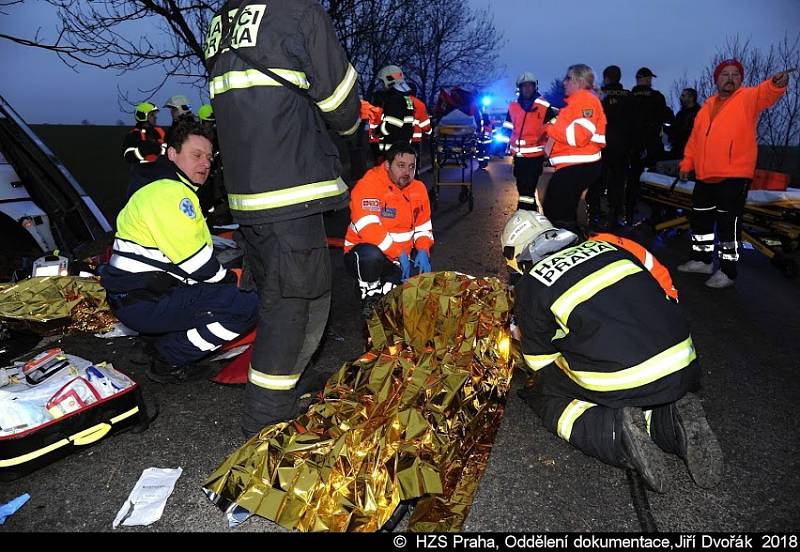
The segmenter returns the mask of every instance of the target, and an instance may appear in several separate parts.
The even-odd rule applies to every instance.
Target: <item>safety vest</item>
[[[135,127],[130,130],[124,141],[123,154],[124,159],[130,163],[147,163],[155,161],[159,156],[164,154],[166,150],[165,137],[165,132],[163,128],[156,126],[144,125],[140,123]],[[155,142],[160,148],[158,153],[143,153],[141,146],[147,142]]]
[[[412,137],[412,143],[421,143],[423,134],[430,135],[432,132],[431,121],[424,102],[415,96],[410,96],[414,105],[414,125]]]
[[[434,242],[431,219],[431,212],[426,186],[420,181],[414,180],[402,190],[391,182],[385,164],[381,163],[367,172],[351,191],[350,202],[351,222],[346,232],[344,248],[345,253],[360,243],[370,243],[379,247],[389,260],[396,261],[403,252],[410,255],[412,249],[429,251]]]
[[[634,255],[610,242],[590,240],[546,256],[515,284],[515,316],[521,332],[523,357],[528,367],[535,371],[553,363],[579,386],[602,397],[603,406],[619,407],[632,398],[647,398],[642,407],[675,401],[684,393],[689,382],[682,372],[695,361],[696,353],[688,328],[677,303],[666,297]]]
[[[540,157],[545,155],[544,146],[544,127],[548,110],[551,104],[543,98],[537,96],[530,111],[525,111],[518,101],[511,103],[508,110],[507,122],[504,126],[511,129],[510,147],[512,155],[519,157]]]
[[[550,164],[557,170],[573,165],[595,162],[601,160],[601,150],[605,145],[606,119],[601,102],[594,94],[587,90],[579,90],[566,98],[566,106],[560,110],[559,114],[554,123],[546,126],[547,136],[552,140],[548,140]]]

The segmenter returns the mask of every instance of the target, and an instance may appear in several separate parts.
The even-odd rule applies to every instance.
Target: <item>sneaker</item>
[[[706,263],[699,261],[691,260],[687,262],[678,266],[677,268],[678,272],[689,273],[712,274],[714,272],[712,263]]]
[[[667,470],[664,452],[655,444],[647,432],[645,419],[641,409],[633,407],[625,407],[622,411],[622,446],[629,466],[637,471],[652,490],[659,493],[665,493],[665,479]]]
[[[705,281],[704,285],[709,288],[722,289],[736,285],[735,284],[735,280],[728,277],[725,273],[718,269],[708,280]]]
[[[721,448],[715,435],[711,429],[705,416],[703,408],[697,396],[688,392],[684,397],[675,403],[676,419],[676,429],[682,456],[692,478],[698,486],[705,488],[713,488],[721,481],[723,469],[723,457]]]

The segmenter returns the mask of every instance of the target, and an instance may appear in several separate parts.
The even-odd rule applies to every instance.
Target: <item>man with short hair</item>
[[[697,92],[694,88],[684,88],[679,99],[681,108],[676,115],[674,123],[669,128],[667,132],[670,140],[671,147],[670,158],[679,160],[683,158],[683,152],[692,130],[696,116],[699,111],[701,106],[697,102],[698,97]]]
[[[700,400],[691,392],[699,387],[700,374],[694,346],[668,275],[647,267],[649,252],[609,236],[596,236],[583,243],[568,229],[554,227],[543,214],[518,210],[505,226],[501,240],[504,255],[510,267],[521,275],[514,288],[514,312],[525,363],[536,375],[536,383],[521,395],[541,418],[546,428],[585,453],[612,465],[636,469],[652,490],[663,493],[668,489],[666,452],[681,456],[696,484],[709,489],[721,480],[723,465],[722,450],[706,419]]]
[[[719,289],[735,285],[741,238],[741,221],[750,184],[754,174],[758,153],[756,138],[757,123],[761,112],[776,103],[784,93],[788,84],[790,70],[779,72],[755,87],[743,87],[744,69],[738,60],[730,59],[720,62],[713,73],[718,93],[707,100],[698,113],[679,168],[679,178],[687,181],[692,171],[696,173],[692,199],[691,232],[691,259],[678,267],[678,271],[711,275],[704,286]],[[714,271],[712,259],[715,239],[715,226],[718,237],[719,270]]]
[[[652,88],[652,79],[657,76],[648,67],[641,67],[636,74],[636,86],[632,89],[633,103],[633,144],[630,160],[630,169],[626,191],[626,216],[628,225],[634,223],[636,207],[640,196],[640,177],[645,168],[653,169],[658,161],[662,160],[664,156],[664,151],[662,139],[662,130],[665,124],[672,124],[674,117],[672,110],[667,106],[666,100],[662,93]]]
[[[174,383],[206,375],[194,363],[251,328],[256,322],[258,299],[256,293],[239,291],[235,275],[222,267],[213,252],[211,236],[202,215],[197,193],[208,177],[211,165],[212,151],[211,137],[197,121],[185,120],[174,125],[165,155],[152,163],[136,165],[132,171],[127,202],[117,217],[117,230],[110,261],[101,271],[101,282],[106,290],[108,302],[118,319],[141,334],[154,337],[155,356],[148,372],[149,378],[162,383]]]
[[[409,144],[396,144],[386,152],[386,160],[367,172],[352,190],[350,203],[351,221],[345,237],[345,265],[358,282],[364,317],[368,318],[376,302],[394,287],[414,274],[430,271],[430,250],[434,242],[431,220],[431,213],[427,190],[422,182],[414,179],[417,159],[415,149]]]

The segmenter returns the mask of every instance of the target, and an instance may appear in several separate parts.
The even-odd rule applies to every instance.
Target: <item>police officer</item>
[[[124,324],[144,335],[155,336],[154,347],[157,354],[148,372],[150,378],[163,383],[180,381],[204,375],[193,363],[251,328],[256,322],[258,299],[255,293],[240,291],[236,285],[236,277],[221,266],[213,252],[211,236],[201,213],[197,192],[207,179],[211,167],[212,148],[210,136],[196,121],[180,121],[174,126],[165,156],[152,163],[139,165],[132,171],[127,203],[118,216],[112,258],[102,271],[101,282],[107,292],[108,301],[114,313]]]
[[[524,363],[537,374],[538,382],[523,395],[548,429],[584,452],[614,466],[635,468],[652,489],[661,493],[667,489],[665,451],[683,457],[695,482],[706,489],[718,484],[722,473],[722,451],[708,424],[698,398],[690,392],[699,386],[700,373],[692,340],[678,305],[634,254],[614,241],[595,239],[579,243],[576,235],[568,230],[556,228],[540,213],[520,210],[507,222],[502,235],[503,253],[510,267],[523,275],[516,283],[514,312],[519,329]]]
[[[305,385],[301,378],[324,332],[330,307],[331,267],[322,212],[347,206],[348,196],[336,148],[327,130],[349,137],[360,124],[357,75],[339,43],[329,16],[316,0],[279,0],[246,2],[233,0],[226,2],[210,22],[205,48],[210,75],[210,95],[216,117],[229,204],[234,221],[240,224],[246,263],[252,272],[260,299],[259,323],[245,391],[242,427],[244,435],[251,437],[267,425],[293,418]]]
[[[135,127],[130,130],[123,141],[123,159],[129,163],[146,163],[154,161],[165,151],[165,131],[156,124],[158,108],[150,102],[142,102],[136,106],[134,115],[136,122]]]

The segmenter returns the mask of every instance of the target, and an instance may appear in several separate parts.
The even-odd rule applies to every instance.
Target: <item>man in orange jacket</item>
[[[756,140],[756,128],[761,111],[775,104],[785,91],[790,71],[779,72],[756,87],[742,87],[744,71],[740,61],[729,59],[721,62],[714,71],[714,78],[718,93],[707,100],[698,113],[680,165],[680,180],[688,180],[692,171],[696,173],[691,217],[692,245],[690,260],[678,267],[679,272],[709,274],[713,275],[704,283],[708,287],[720,289],[734,285],[741,237],[741,222],[748,190],[754,174],[758,151]],[[719,270],[714,272],[712,259],[715,223],[719,239],[718,253],[720,260]]]
[[[376,302],[387,292],[414,274],[431,271],[430,260],[430,250],[434,242],[431,220],[431,213],[427,190],[422,182],[414,179],[417,157],[411,144],[396,143],[386,153],[386,160],[368,171],[351,192],[350,201],[351,222],[345,235],[344,256],[345,265],[358,282],[361,295],[363,315],[368,319]]]

